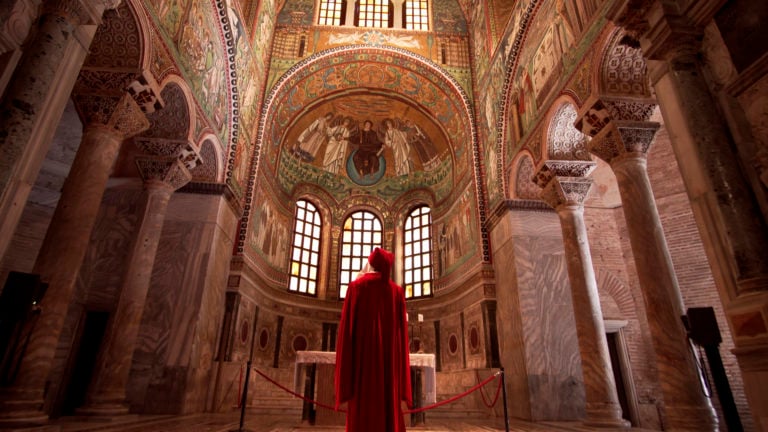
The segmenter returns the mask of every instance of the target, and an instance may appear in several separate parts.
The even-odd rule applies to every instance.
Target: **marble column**
[[[136,163],[144,183],[144,191],[137,211],[138,219],[116,309],[110,318],[94,371],[94,375],[88,391],[86,405],[78,410],[79,415],[119,415],[127,413],[126,388],[143,311],[168,203],[173,192],[190,181],[191,177],[188,167],[194,167],[198,154],[187,144],[169,140],[136,140],[145,149],[151,146],[156,155],[136,157]],[[191,158],[193,163],[187,163]]]
[[[687,191],[712,272],[720,294],[736,348],[732,350],[739,361],[748,402],[758,430],[768,430],[768,397],[764,388],[768,382],[768,265],[768,255],[765,250],[768,239],[768,223],[758,207],[754,195],[764,193],[746,178],[742,167],[746,157],[736,137],[727,124],[717,92],[706,78],[710,72],[700,53],[705,27],[713,23],[714,16],[721,9],[723,2],[719,0],[703,0],[678,4],[673,2],[626,0],[613,4],[607,16],[638,41],[648,62],[649,73]]]
[[[42,1],[42,13],[38,20],[36,28],[31,31],[32,39],[25,46],[24,51],[6,87],[6,92],[0,105],[0,188],[0,256],[4,255],[21,216],[24,206],[72,89],[104,10],[116,7],[120,0],[83,1],[79,0]],[[84,26],[92,27],[92,31],[83,31]]]
[[[597,165],[592,161],[558,161],[548,160],[537,174],[536,179],[537,184],[542,187],[541,198],[548,204],[555,209],[560,219],[572,296],[584,381],[586,400],[586,425],[598,427],[630,427],[629,422],[622,418],[622,414],[611,364],[595,274],[593,268],[586,227],[583,214],[585,200],[592,185],[592,180],[586,177]]]
[[[104,191],[121,144],[127,138],[147,129],[150,125],[141,106],[127,92],[120,97],[99,97],[98,109],[91,110],[90,122],[86,125],[79,148],[63,187],[61,195],[33,269],[49,285],[41,305],[41,314],[34,328],[16,379],[12,388],[5,392],[2,398],[0,419],[15,419],[19,421],[34,421],[46,419],[46,415],[39,409],[43,403],[46,385],[69,308],[74,298],[76,279],[88,248],[92,229],[95,224]],[[80,106],[81,112],[88,112],[88,107]]]
[[[647,153],[661,124],[649,120],[655,108],[653,101],[640,100],[610,99],[605,98],[591,98],[584,106],[575,126],[592,137],[587,146],[589,151],[609,163],[616,177],[648,320],[664,404],[662,421],[668,430],[711,431],[718,430],[712,405],[703,393],[695,362],[690,350],[686,332],[681,319],[685,312],[680,291],[647,172]]]

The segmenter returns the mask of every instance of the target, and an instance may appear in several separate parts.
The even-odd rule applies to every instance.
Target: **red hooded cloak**
[[[367,261],[377,272],[364,273],[350,283],[343,307],[337,342],[335,380],[336,406],[347,401],[346,432],[404,432],[405,428],[400,401],[405,401],[410,408],[412,404],[408,341],[404,289],[388,278],[395,258],[391,253],[381,248],[374,248]]]

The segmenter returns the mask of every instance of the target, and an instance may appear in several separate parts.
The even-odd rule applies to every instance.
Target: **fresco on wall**
[[[277,210],[272,203],[277,201],[272,197],[265,194],[264,188],[258,188],[253,199],[254,207],[253,222],[249,225],[248,242],[249,249],[259,254],[273,267],[282,268],[286,265],[290,247],[290,238],[288,230],[292,225],[292,217],[288,217]]]
[[[471,188],[467,188],[459,198],[456,205],[449,215],[436,224],[437,248],[437,274],[442,276],[453,270],[457,265],[462,263],[475,252],[477,246],[474,223],[476,219],[473,214],[474,200]]]
[[[276,24],[279,25],[289,25],[308,26],[313,24],[314,11],[316,2],[313,0],[291,0],[285,2],[277,17]]]
[[[473,58],[475,69],[475,75],[483,80],[488,69],[490,58],[488,29],[486,19],[486,11],[485,2],[481,1],[482,6],[477,4],[471,9],[472,13],[472,17],[470,22],[473,46],[472,47]]]
[[[456,33],[467,34],[467,25],[465,16],[458,2],[454,0],[445,0],[440,3],[439,7],[432,7],[432,13],[434,24],[434,31],[440,33]]]
[[[204,0],[155,0],[151,3],[155,10],[157,20],[171,47],[175,49],[186,77],[201,106],[214,127],[222,137],[228,114],[227,105],[226,59],[220,35],[214,30],[220,27],[213,4]]]

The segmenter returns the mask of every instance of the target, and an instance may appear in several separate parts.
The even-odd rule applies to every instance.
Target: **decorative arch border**
[[[316,207],[325,221],[332,221],[333,219],[332,208],[339,207],[328,203],[335,203],[334,197],[326,192],[325,190],[313,184],[303,183],[296,186],[289,197],[294,203],[300,199],[307,199]]]
[[[553,151],[551,147],[552,143],[552,135],[556,132],[557,124],[555,124],[556,119],[569,104],[577,116],[580,108],[577,101],[570,95],[564,94],[553,101],[544,119],[543,125],[546,126],[542,135],[542,150],[541,154],[542,160],[552,159]],[[569,150],[570,156],[566,159],[591,160],[586,148],[582,149],[585,154],[579,157],[578,152],[580,150],[574,147]],[[589,138],[584,135],[571,124],[567,125],[572,127],[575,132],[583,136],[585,140]]]
[[[215,181],[219,182],[223,181],[224,174],[224,150],[218,136],[208,130],[198,138],[195,143],[195,147],[200,151],[203,151],[203,146],[206,141],[209,141],[213,144],[214,152],[216,158],[214,166],[215,168]]]
[[[242,253],[244,234],[248,227],[256,177],[260,161],[261,148],[266,139],[268,119],[272,119],[278,109],[277,104],[290,90],[298,78],[318,73],[321,62],[327,59],[340,58],[347,56],[355,57],[362,51],[373,53],[380,53],[386,57],[398,58],[402,60],[398,65],[402,67],[417,66],[424,68],[432,77],[425,76],[420,70],[418,74],[431,81],[437,86],[443,88],[446,93],[454,95],[453,102],[456,106],[455,113],[463,117],[460,121],[469,127],[470,143],[472,154],[473,171],[481,237],[483,261],[490,262],[490,247],[486,224],[487,215],[481,168],[478,135],[471,101],[456,79],[441,67],[425,57],[403,49],[378,45],[350,45],[336,47],[316,53],[293,66],[279,78],[265,99],[259,121],[246,191],[243,215],[240,224],[241,233],[238,237],[237,253]],[[234,158],[234,146],[230,152],[230,163],[227,173],[231,172],[231,165]],[[236,80],[235,71],[231,70],[231,76]],[[226,11],[224,11],[222,21],[226,20]],[[233,95],[236,100],[236,88]],[[233,134],[237,128],[232,128]],[[233,139],[233,146],[237,143]],[[218,0],[221,5],[223,0]]]
[[[419,206],[425,205],[430,207],[430,209],[434,209],[435,205],[435,197],[431,190],[425,188],[421,188],[409,192],[394,203],[392,207],[394,214],[394,222],[396,226],[402,226],[408,213],[413,209]]]
[[[511,199],[532,199],[518,196],[517,187],[520,167],[523,160],[528,159],[530,162],[535,174],[536,164],[536,159],[529,149],[523,149],[516,155],[511,164],[508,177],[509,191],[508,197]],[[537,188],[532,178],[527,180]]]
[[[382,228],[392,228],[393,224],[393,215],[386,203],[382,200],[376,197],[369,195],[354,195],[338,203],[340,204],[332,210],[334,224],[341,226],[346,218],[351,214],[360,210],[367,210],[372,212],[381,218]]]
[[[192,142],[196,147],[199,143],[195,134],[197,126],[196,106],[196,98],[185,80],[180,76],[176,74],[168,74],[165,78],[159,85],[161,93],[171,83],[180,88],[184,96],[186,103],[187,112],[189,119],[188,129],[186,138],[191,144]]]
[[[652,92],[648,78],[648,74],[647,63],[643,57],[640,47],[634,48],[630,47],[633,51],[632,55],[624,55],[621,59],[634,59],[642,61],[645,65],[645,69],[642,80],[633,82],[642,87],[642,92],[630,92],[626,93],[610,91],[605,87],[610,61],[616,57],[613,51],[621,42],[625,37],[629,37],[622,28],[614,26],[604,37],[599,40],[602,46],[593,65],[592,78],[593,76],[593,87],[599,94],[604,95],[623,96],[648,98],[652,97]]]
[[[139,30],[139,39],[141,56],[140,63],[140,68],[147,71],[151,70],[153,61],[155,48],[152,43],[153,37],[154,25],[150,19],[147,11],[145,2],[138,0],[127,0],[127,4],[132,11]]]
[[[228,8],[226,0],[210,0],[218,14],[220,25],[218,29],[221,40],[225,48],[226,56],[226,77],[228,84],[226,87],[230,110],[229,115],[229,132],[228,143],[225,147],[228,152],[226,166],[225,181],[230,181],[234,167],[235,158],[239,137],[239,111],[240,107],[239,96],[237,85],[237,73],[235,57],[237,48],[236,48],[229,16]],[[241,243],[239,250],[242,250]]]
[[[515,36],[506,62],[504,83],[502,89],[502,96],[500,101],[499,112],[496,122],[497,128],[497,140],[494,145],[497,150],[497,172],[503,173],[507,150],[505,145],[508,125],[504,120],[509,117],[510,104],[509,103],[513,89],[513,78],[517,70],[521,49],[529,32],[529,27],[542,2],[541,0],[531,0],[522,15],[520,25],[518,32]],[[505,176],[500,176],[502,180],[498,183],[501,188],[501,196],[509,196],[509,185],[506,180]]]

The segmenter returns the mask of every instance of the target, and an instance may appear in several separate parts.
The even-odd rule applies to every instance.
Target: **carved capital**
[[[616,2],[608,11],[607,17],[634,39],[640,41],[644,55],[649,59],[656,60],[672,60],[686,57],[699,51],[703,37],[703,29],[722,5],[722,0],[701,0],[682,2],[667,2],[656,0],[625,0]]]
[[[178,158],[171,156],[156,156],[142,155],[136,157],[136,164],[142,178],[145,182],[158,181],[166,184],[174,190],[181,188],[189,182],[192,177],[189,171],[185,166]]]
[[[597,135],[609,122],[614,121],[648,122],[654,112],[657,105],[655,101],[650,99],[636,99],[601,97],[591,97],[584,105],[578,115],[574,126],[586,135],[593,137]]]
[[[136,79],[129,83],[125,90],[131,95],[144,113],[148,114],[160,109],[164,106],[164,102],[161,97],[161,89],[151,72],[147,71],[143,71]]]
[[[5,20],[0,26],[0,54],[19,49],[26,39],[32,25],[37,16],[38,1],[32,0],[18,0],[14,2],[11,10],[0,16],[0,21]]]
[[[568,177],[555,177],[552,181],[543,188],[540,195],[541,199],[557,211],[562,205],[570,205],[583,206],[594,181],[590,178]]]
[[[101,20],[102,14],[109,4],[116,0],[101,0],[97,1],[81,0],[43,0],[42,13],[45,15],[51,15],[61,17],[73,26],[98,24]]]
[[[547,160],[534,177],[534,181],[542,188],[540,198],[554,209],[566,204],[577,205],[582,205],[586,199],[593,183],[593,179],[586,177],[596,168],[596,163],[589,161],[565,161]]]
[[[117,95],[77,94],[72,97],[81,116],[86,123],[93,123],[105,125],[124,139],[129,138],[146,130],[150,127],[149,121],[135,101],[128,94]]]
[[[198,165],[202,163],[202,160],[197,149],[185,140],[178,140],[155,138],[140,137],[135,140],[137,146],[150,155],[174,158],[180,161],[188,170],[192,170]]]
[[[639,154],[646,155],[655,138],[655,135],[661,124],[654,122],[613,121],[591,140],[588,146],[589,151],[609,164],[627,154]]]

